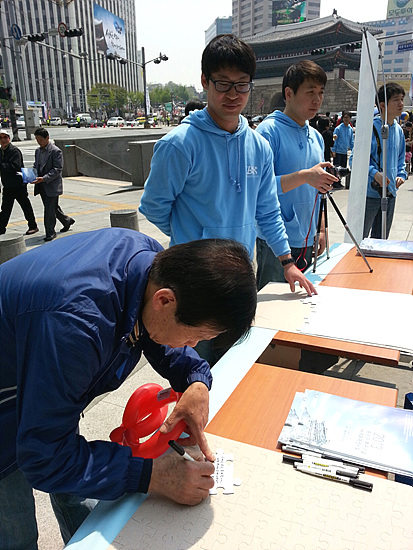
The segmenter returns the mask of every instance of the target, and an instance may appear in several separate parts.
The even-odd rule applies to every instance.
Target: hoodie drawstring
[[[238,155],[237,164],[237,180],[234,179],[231,175],[229,153],[228,141],[229,137],[226,138],[227,157],[227,161],[228,171],[230,182],[233,185],[235,185],[236,190],[239,194],[241,192],[240,175],[240,149],[239,136],[236,137],[237,141],[237,151]]]

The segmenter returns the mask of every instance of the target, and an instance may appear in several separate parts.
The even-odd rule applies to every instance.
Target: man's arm
[[[336,177],[326,171],[325,168],[333,166],[328,162],[322,162],[310,168],[298,171],[290,174],[282,175],[280,180],[282,192],[285,193],[302,185],[307,183],[322,193],[330,191],[334,182],[339,181]]]
[[[171,236],[171,230],[170,221],[172,209],[177,196],[182,190],[185,184],[190,168],[190,164],[189,160],[185,158],[181,151],[168,142],[160,140],[155,146],[151,164],[151,168],[150,173],[144,187],[144,190],[139,207],[139,211],[152,223],[158,227],[166,236]]]
[[[351,128],[350,143],[350,147],[349,147],[352,151],[354,147],[354,132],[353,128],[349,125],[349,127]]]
[[[56,178],[61,177],[62,172],[63,168],[63,157],[62,152],[58,147],[54,147],[51,152],[52,163],[52,167],[47,173],[42,176],[38,176],[36,180],[32,183],[38,183],[42,182],[47,183],[54,181]]]
[[[404,182],[407,179],[408,175],[405,169],[406,163],[405,164],[406,143],[405,139],[404,134],[398,127],[397,130],[399,131],[400,137],[397,172],[396,181],[396,188],[399,188]]]
[[[21,157],[19,152],[17,148],[7,155],[10,157],[5,161],[1,162],[1,172],[8,174],[14,174],[21,170]]]
[[[257,209],[256,216],[257,224],[268,245],[272,250],[275,256],[281,261],[291,259],[291,253],[278,199],[276,179],[274,175],[273,160],[272,150],[268,149],[268,158],[264,165],[264,169],[257,201]],[[309,295],[316,294],[316,290],[310,281],[308,281],[301,271],[292,262],[284,265],[284,277],[290,285],[291,292],[295,292],[295,282],[299,283],[300,287],[305,289]]]
[[[90,399],[89,394],[93,381],[99,374],[103,362],[109,359],[102,348],[102,342],[111,340],[112,323],[101,316],[98,331],[95,324],[97,316],[91,315],[90,319],[80,318],[74,309],[70,312],[31,312],[19,317],[16,323],[16,333],[21,343],[18,357],[20,378],[16,381],[19,389],[17,398],[18,426],[16,445],[18,464],[32,486],[46,492],[66,492],[85,497],[114,500],[127,492],[146,492],[152,463],[142,459],[132,457],[130,448],[106,441],[87,441],[77,433],[80,416]]]

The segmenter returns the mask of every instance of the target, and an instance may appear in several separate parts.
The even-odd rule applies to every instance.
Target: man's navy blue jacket
[[[209,366],[189,347],[174,349],[154,343],[144,329],[135,347],[127,347],[128,337],[141,314],[141,306],[153,258],[162,248],[156,241],[138,232],[124,229],[105,229],[66,237],[25,253],[0,265],[0,477],[4,477],[19,467],[33,487],[46,492],[64,492],[92,498],[112,500],[127,492],[147,492],[153,460],[132,457],[130,449],[108,441],[86,441],[77,431],[80,415],[94,397],[118,388],[135,367],[143,353],[157,372],[167,379],[175,390],[182,392],[194,381],[203,381],[209,389],[212,381]]]

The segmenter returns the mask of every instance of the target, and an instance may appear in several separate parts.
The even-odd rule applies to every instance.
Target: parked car
[[[24,115],[22,115],[18,117],[16,121],[17,127],[19,129],[24,129],[25,127],[25,122]]]
[[[87,122],[86,120],[82,118],[79,120],[76,119],[76,118],[72,118],[67,120],[67,127],[70,128],[77,127],[75,128],[86,127]]]
[[[91,119],[86,123],[86,127],[103,127],[104,124],[102,120],[96,119]]]
[[[142,125],[142,123],[140,119],[138,118],[136,119],[130,120],[126,120],[125,122],[125,126],[128,127],[137,127]]]
[[[50,121],[50,125],[56,126],[60,126],[62,123],[62,121],[60,117],[51,117]]]
[[[116,117],[111,117],[107,122],[107,126],[110,127],[116,127],[123,126],[125,123],[124,119],[121,117],[114,116]]]
[[[252,122],[256,124],[258,124],[262,122],[265,117],[264,115],[257,115],[252,118]]]

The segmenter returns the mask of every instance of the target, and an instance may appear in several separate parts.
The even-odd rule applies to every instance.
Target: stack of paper
[[[400,409],[358,401],[312,390],[307,390],[303,393],[297,391],[279,440],[283,444],[330,455],[358,464],[390,472],[413,477],[413,410]]]
[[[369,256],[400,259],[413,259],[413,241],[397,241],[380,239],[364,238],[360,244],[360,248],[365,255]]]

